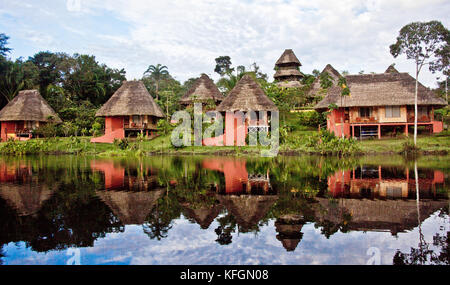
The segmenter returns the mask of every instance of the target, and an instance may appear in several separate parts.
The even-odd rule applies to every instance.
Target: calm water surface
[[[117,159],[68,156],[43,156],[45,157],[0,158],[0,264],[268,264],[365,264],[369,263],[394,264],[449,264],[449,184],[450,157],[424,157],[417,161],[418,180],[416,185],[414,161],[407,161],[401,157],[365,157],[354,159],[328,159],[317,157],[279,157],[274,159],[219,157],[161,157]]]

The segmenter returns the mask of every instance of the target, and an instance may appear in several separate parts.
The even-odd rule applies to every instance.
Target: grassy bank
[[[90,143],[91,137],[36,139],[25,142],[10,142],[0,143],[0,154],[20,155],[33,154],[78,154],[108,156],[147,155],[162,154],[190,154],[245,155],[259,155],[261,151],[268,147],[251,147],[247,146],[243,147],[192,147],[176,148],[171,145],[170,138],[170,134],[166,136],[161,136],[149,141],[130,141],[126,144],[96,144]],[[280,144],[279,154],[332,154],[334,153],[324,153],[322,149],[318,146],[318,141],[324,140],[318,136],[318,131],[312,128],[303,127],[289,133],[285,139]],[[404,145],[407,139],[395,139],[369,140],[354,142],[346,154],[383,154],[398,153],[402,152]],[[438,135],[418,137],[418,146],[422,154],[446,154],[450,153],[450,133],[446,132]],[[339,148],[341,143],[335,138],[336,145],[332,144],[325,146],[329,148]]]

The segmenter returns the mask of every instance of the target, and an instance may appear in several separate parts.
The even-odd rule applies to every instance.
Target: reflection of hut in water
[[[328,191],[333,197],[358,198],[366,198],[373,199],[377,198],[384,199],[411,199],[416,197],[414,172],[405,168],[373,166],[364,166],[349,170],[339,171],[328,177]],[[432,198],[440,198],[440,194],[437,190],[444,186],[444,174],[439,170],[419,169],[419,181],[420,197],[429,199]]]
[[[23,185],[15,184],[3,184],[0,188],[0,197],[4,199],[12,208],[16,210],[19,216],[28,216],[37,214],[45,202],[50,199],[54,192],[53,190],[46,185],[35,185],[27,184]]]
[[[105,189],[110,190],[127,190],[136,191],[149,190],[157,187],[157,177],[153,170],[141,165],[135,168],[129,167],[126,172],[125,167],[110,160],[101,161],[91,161],[91,170],[102,172],[104,175],[105,185]]]
[[[276,230],[279,234],[277,235],[277,239],[281,242],[284,248],[288,251],[294,251],[301,240],[303,236],[301,230],[305,222],[304,218],[300,215],[295,215],[289,214],[291,215],[284,215],[278,218],[275,223]]]
[[[222,205],[214,205],[210,207],[203,207],[194,209],[189,207],[191,206],[187,203],[183,204],[184,211],[183,211],[186,217],[193,220],[194,221],[201,226],[202,229],[208,229],[211,224],[214,220],[220,213],[222,211],[223,207]]]
[[[216,158],[212,159],[205,159],[203,162],[203,168],[223,172],[225,179],[225,186],[218,185],[216,191],[221,194],[261,194],[259,195],[272,194],[273,190],[270,183],[269,170],[267,169],[266,173],[248,173],[246,166],[246,159],[224,158]]]
[[[219,202],[235,217],[238,224],[241,232],[247,232],[252,230],[266,215],[272,206],[277,200],[279,196],[271,195],[239,195],[241,196],[233,195],[217,195]]]
[[[380,200],[358,199],[346,199],[330,200],[326,198],[316,198],[319,202],[316,211],[316,222],[321,223],[325,221],[331,222],[335,224],[340,224],[344,222],[344,216],[346,213],[350,214],[350,220],[346,222],[348,229],[358,231],[388,231],[395,235],[400,232],[411,230],[419,225],[418,220],[417,204],[416,200]],[[422,222],[438,210],[448,205],[448,201],[442,200],[438,201],[434,200],[421,200],[419,203],[420,217],[420,222]]]
[[[51,188],[47,185],[38,183],[37,178],[32,178],[32,172],[31,168],[28,164],[21,162],[18,164],[5,162],[0,164],[0,183],[2,183],[0,190],[0,197],[4,199],[10,207],[16,210],[19,216],[24,216],[35,215],[40,210],[44,203],[46,201],[52,197],[56,184]]]
[[[101,200],[108,206],[124,225],[129,225],[134,224],[139,225],[144,223],[147,217],[156,204],[158,199],[164,195],[164,190],[160,189],[161,190],[135,192],[125,191],[96,191],[96,193]]]
[[[105,177],[105,191],[96,191],[98,196],[113,212],[120,220],[124,225],[135,224],[143,224],[146,218],[149,214],[156,204],[157,200],[163,196],[165,190],[156,187],[156,176],[152,175],[152,171],[140,165],[139,168],[132,168],[125,172],[125,168],[119,164],[115,164],[114,161],[108,160],[103,161],[91,161],[91,167],[93,170],[103,172]]]

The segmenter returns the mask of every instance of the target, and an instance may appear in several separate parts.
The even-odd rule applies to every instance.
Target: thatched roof
[[[282,242],[283,247],[288,251],[294,251],[301,240],[304,234],[300,232],[305,222],[302,216],[298,215],[285,215],[278,218],[275,223],[276,230],[279,234],[277,235],[277,239]]]
[[[224,206],[220,205],[216,205],[209,207],[204,207],[196,209],[194,209],[190,208],[189,204],[185,204],[187,205],[183,205],[185,214],[187,217],[193,219],[196,223],[200,225],[202,229],[208,229],[211,224],[214,220],[220,213]]]
[[[394,234],[411,230],[417,227],[418,223],[417,200],[385,200],[353,199],[340,199],[337,207],[330,205],[329,199],[316,197],[317,202],[315,211],[316,221],[330,221],[336,224],[342,223],[342,213],[351,213],[351,219],[348,223],[349,229],[359,231],[389,231]],[[434,213],[448,205],[448,200],[421,200],[419,204],[420,212],[420,222],[424,221]]]
[[[150,191],[142,191],[138,192],[130,191],[96,191],[99,198],[108,206],[124,225],[140,225],[144,223],[147,217],[156,204],[157,200],[163,196],[165,191],[163,190],[154,190]]]
[[[242,78],[228,95],[217,108],[217,111],[221,112],[232,111],[251,111],[249,110],[258,111],[274,111],[278,110],[275,104],[267,96],[259,85],[250,75],[246,74]]]
[[[231,214],[235,217],[237,222],[241,228],[241,232],[248,232],[262,220],[266,215],[274,203],[278,200],[278,196],[272,195],[261,196],[251,195],[243,195],[239,196],[231,195],[227,196],[223,195],[218,195],[218,199],[222,205],[224,205]]]
[[[350,96],[345,96],[341,104],[340,95],[342,91],[340,87],[334,86],[328,89],[326,97],[315,106],[315,109],[327,109],[329,105],[333,103],[340,107],[385,106],[391,106],[414,105],[415,89],[415,79],[407,73],[384,73],[380,74],[348,75],[346,77],[347,84],[350,90]],[[432,105],[440,107],[448,105],[445,101],[437,96],[436,94],[419,83],[418,105]]]
[[[0,121],[33,121],[46,122],[50,121],[48,117],[52,117],[54,122],[60,123],[62,122],[60,118],[56,113],[44,99],[37,90],[25,90],[19,92],[0,112]]]
[[[206,74],[202,74],[200,78],[198,78],[184,96],[180,100],[181,104],[189,104],[193,103],[195,98],[195,101],[205,102],[209,100],[214,100],[212,101],[218,102],[222,101],[224,98],[222,94],[214,83]]]
[[[45,185],[36,186],[32,186],[29,184],[20,185],[16,184],[3,184],[0,188],[0,197],[4,199],[12,208],[16,210],[19,216],[27,216],[36,214],[40,210],[44,203],[46,201],[50,199],[54,192],[54,191]]]
[[[103,106],[97,111],[96,116],[100,117],[115,116],[144,115],[159,117],[165,117],[164,113],[151,96],[144,85],[142,81],[125,81],[123,84]]]
[[[398,73],[400,72],[396,69],[395,68],[393,65],[391,65],[386,69],[385,73]]]
[[[273,77],[276,78],[287,76],[296,76],[301,77],[305,76],[298,70],[293,68],[289,69],[278,69]]]
[[[291,64],[293,64],[291,63],[298,64],[300,66],[302,65],[294,53],[292,49],[286,49],[278,60],[277,59],[276,65]]]
[[[333,84],[337,84],[339,77],[341,77],[341,75],[331,64],[327,64],[320,74],[324,74],[326,71],[331,78],[332,78]],[[312,85],[310,90],[308,92],[308,96],[311,97],[315,97],[319,95],[321,95],[321,91],[323,91],[320,84],[321,83],[320,76],[315,79],[315,80]]]

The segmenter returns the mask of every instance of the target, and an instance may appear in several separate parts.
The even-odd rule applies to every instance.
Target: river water
[[[67,156],[41,156],[16,158],[0,157],[0,264],[267,264],[449,264],[449,196],[450,190],[449,157],[423,157],[414,162],[401,157],[377,156],[341,159],[310,156],[266,158],[199,156],[163,156],[140,158],[110,158]]]

